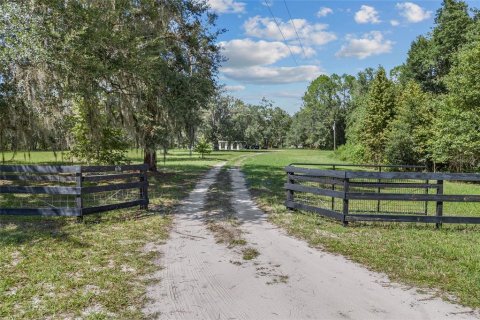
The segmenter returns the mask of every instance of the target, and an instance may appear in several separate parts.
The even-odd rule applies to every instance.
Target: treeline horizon
[[[67,150],[69,157],[93,163],[122,163],[128,148],[144,149],[145,162],[155,171],[157,151],[177,147],[193,148],[198,141],[209,141],[215,150],[219,140],[238,141],[271,148],[294,147],[337,150],[337,155],[347,161],[361,163],[418,164],[437,169],[480,170],[480,12],[462,1],[444,0],[435,17],[435,24],[428,34],[418,36],[412,43],[405,62],[389,71],[380,66],[366,69],[355,75],[322,75],[310,83],[304,95],[302,108],[292,116],[265,98],[258,104],[249,104],[225,94],[217,82],[218,69],[223,61],[217,42],[218,35],[225,31],[215,28],[216,16],[210,12],[206,2],[190,0],[146,1],[126,1],[120,6],[88,0],[63,1],[59,0],[26,0],[0,3],[0,115],[0,151]]]

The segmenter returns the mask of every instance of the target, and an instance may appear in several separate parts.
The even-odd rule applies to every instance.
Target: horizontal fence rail
[[[414,166],[384,166],[362,165],[324,164],[292,164],[285,167],[287,178],[285,185],[286,195],[286,200],[285,204],[287,208],[309,211],[342,221],[345,225],[353,221],[382,221],[435,223],[438,227],[443,223],[453,223],[480,224],[480,186],[473,186],[480,181],[480,174],[470,173],[454,173],[420,172],[424,167]],[[454,194],[445,192],[445,182],[471,183],[473,187],[472,194]]]
[[[90,214],[137,206],[145,210],[149,205],[147,169],[148,165],[140,165],[104,166],[47,166],[25,165],[0,165],[0,215],[43,216],[72,216],[81,217]]]

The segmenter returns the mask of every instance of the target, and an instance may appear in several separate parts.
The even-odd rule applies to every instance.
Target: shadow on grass
[[[0,218],[0,245],[2,246],[31,244],[40,242],[44,239],[54,239],[60,241],[67,241],[78,247],[87,247],[90,246],[71,237],[69,232],[63,228],[75,221],[71,218],[53,218],[31,217],[24,217],[4,216]]]

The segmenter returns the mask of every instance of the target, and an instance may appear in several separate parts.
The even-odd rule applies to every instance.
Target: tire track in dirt
[[[147,315],[165,319],[242,319],[246,317],[242,313],[233,315],[228,306],[234,302],[229,290],[216,278],[220,275],[219,270],[210,268],[212,263],[218,263],[223,261],[223,265],[228,265],[233,256],[221,246],[217,245],[212,235],[205,229],[203,208],[207,189],[213,184],[221,166],[218,166],[211,170],[197,185],[195,189],[177,210],[175,220],[170,239],[162,248],[163,253],[157,263],[164,267],[152,276],[161,282],[149,287],[147,291],[147,297],[149,301],[144,310]]]

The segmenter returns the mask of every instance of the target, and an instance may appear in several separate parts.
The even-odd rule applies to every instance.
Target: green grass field
[[[286,177],[282,167],[293,162],[339,163],[332,152],[307,150],[283,150],[246,159],[243,165],[243,170],[247,177],[250,189],[260,205],[271,214],[271,221],[284,228],[291,234],[305,240],[314,247],[319,247],[335,253],[340,253],[355,261],[363,264],[374,270],[387,273],[392,280],[411,285],[436,289],[436,293],[445,297],[456,296],[460,303],[474,307],[480,307],[480,243],[480,226],[468,225],[444,225],[442,229],[436,230],[432,224],[364,223],[353,223],[345,228],[339,223],[308,213],[287,211],[284,206],[285,194],[283,187]],[[480,204],[455,204],[451,203],[446,205],[445,211],[460,214],[480,216]],[[480,185],[454,183],[446,183],[445,193],[468,194],[480,194]]]
[[[0,155],[0,163],[3,159],[4,164],[51,164],[68,165],[72,163],[67,157],[65,152],[59,152],[41,151],[29,152],[20,151],[16,152],[5,152]],[[239,154],[248,153],[248,151],[234,152],[214,152],[202,159],[194,152],[191,158],[188,150],[175,149],[173,150],[169,150],[166,156],[166,161],[165,165],[169,167],[177,165],[189,165],[197,163],[209,163],[216,160],[227,160]],[[130,149],[127,154],[127,159],[133,163],[143,163],[143,154],[141,149]],[[157,152],[159,167],[163,166],[163,156],[162,152]]]
[[[200,176],[214,164],[248,154],[233,152],[215,152],[203,159],[195,155],[190,158],[187,151],[175,150],[169,153],[165,165],[159,160],[160,174],[150,176],[150,209],[147,213],[136,208],[121,210],[85,217],[84,223],[77,223],[72,218],[23,218],[0,216],[0,301],[0,319],[76,318],[97,319],[111,318],[136,319],[144,318],[141,312],[147,282],[144,277],[154,272],[155,253],[144,249],[147,243],[162,243],[167,239],[171,221],[170,214],[177,203],[188,194]],[[22,156],[9,163],[59,163],[51,153],[39,152],[26,159]],[[142,162],[142,155],[133,151],[129,154],[132,162]]]

